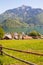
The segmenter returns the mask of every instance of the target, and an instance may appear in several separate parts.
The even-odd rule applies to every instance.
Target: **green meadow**
[[[15,49],[20,50],[30,51],[39,53],[43,54],[43,40],[39,39],[35,39],[31,40],[0,40],[0,44],[2,44],[2,46]],[[43,65],[43,56],[36,55],[32,54],[23,53],[9,50],[3,49],[3,51],[4,51],[10,55],[11,55],[18,58],[28,61],[34,63],[38,65]],[[12,64],[17,65],[28,65],[22,62],[7,56],[4,54],[1,56],[0,54],[0,62],[4,63],[3,64],[3,65],[7,65],[11,64],[14,65]]]

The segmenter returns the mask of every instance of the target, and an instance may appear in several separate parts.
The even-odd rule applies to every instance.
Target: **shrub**
[[[33,31],[28,34],[31,36],[40,36],[41,34],[36,31]]]
[[[0,39],[2,39],[4,34],[4,32],[3,28],[0,27]]]

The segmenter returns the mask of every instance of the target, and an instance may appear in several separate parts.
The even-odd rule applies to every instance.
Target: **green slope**
[[[4,26],[6,26],[10,28],[20,27],[24,27],[28,26],[28,24],[23,22],[20,22],[19,19],[11,20],[13,19],[7,19],[3,21],[2,24]]]
[[[11,31],[11,32],[15,30],[15,31],[19,31],[21,29],[22,32],[22,28],[24,28],[30,26],[26,23],[22,22],[21,23],[19,19],[11,20],[13,19],[7,19],[5,20],[1,23],[1,24],[5,31]]]

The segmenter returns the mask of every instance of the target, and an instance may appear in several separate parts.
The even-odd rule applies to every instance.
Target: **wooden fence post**
[[[0,55],[3,55],[2,49],[2,45],[0,43]]]

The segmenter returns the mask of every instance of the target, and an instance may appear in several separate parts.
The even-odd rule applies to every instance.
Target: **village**
[[[19,34],[19,33],[16,32],[12,34],[10,33],[5,33],[3,37],[3,40],[13,40],[13,39],[17,40],[21,39],[19,40],[24,40],[35,39],[43,39],[43,35],[38,36],[34,36],[28,35],[23,32]]]

